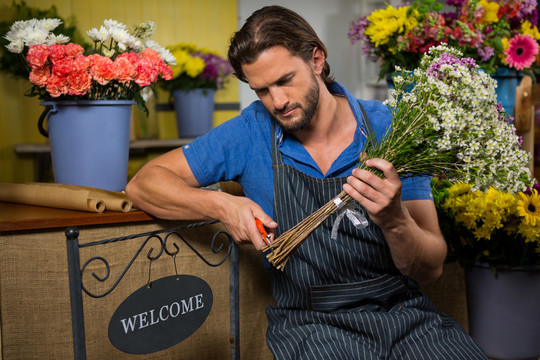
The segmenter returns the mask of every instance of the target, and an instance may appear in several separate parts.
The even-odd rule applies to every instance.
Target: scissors
[[[255,219],[257,227],[263,239],[267,245],[270,245],[270,235],[268,234],[267,233],[263,224],[259,219]]]

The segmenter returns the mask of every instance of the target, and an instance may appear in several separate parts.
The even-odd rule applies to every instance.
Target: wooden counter
[[[142,211],[93,213],[0,202],[0,359],[73,359],[73,348],[65,229],[70,226],[80,227],[79,240],[81,244],[107,239],[174,228],[190,223],[185,221],[168,221],[156,219]],[[214,300],[211,312],[205,322],[193,335],[176,345],[148,356],[154,359],[205,359],[209,358],[226,359],[230,357],[229,276],[229,261],[218,267],[209,267],[179,240],[180,251],[173,262],[170,256],[164,255],[151,263],[151,279],[157,279],[173,275],[177,266],[179,274],[191,274],[205,280],[212,289]],[[267,323],[265,308],[273,302],[268,278],[263,267],[261,254],[251,246],[241,246],[240,251],[240,353],[251,359],[272,359],[265,340]],[[87,359],[130,359],[134,357],[115,348],[108,339],[108,323],[117,307],[133,292],[146,284],[150,275],[147,254],[152,248],[159,249],[160,243],[154,239],[146,244],[114,291],[105,297],[96,299],[83,293]],[[107,260],[110,267],[110,281],[114,282],[143,244],[145,237],[132,240],[81,249],[81,264],[93,257],[100,256]],[[181,235],[207,259],[213,262],[224,254],[214,254],[210,245],[213,234],[224,229],[219,222],[199,228],[182,230]],[[100,289],[107,283],[97,283],[90,274],[84,283],[91,290]],[[87,273],[103,276],[104,270],[99,262],[93,262]]]

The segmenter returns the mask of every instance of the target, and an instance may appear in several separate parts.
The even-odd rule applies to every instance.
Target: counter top
[[[126,213],[122,212],[106,211],[102,213],[98,213],[61,209],[4,202],[0,202],[0,232],[29,230],[34,229],[59,228],[62,227],[107,224],[155,220],[155,218],[140,210],[134,210]]]

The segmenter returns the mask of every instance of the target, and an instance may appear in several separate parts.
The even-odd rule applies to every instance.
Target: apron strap
[[[366,112],[360,101],[358,99],[359,108],[360,106],[361,115],[364,126],[366,130],[368,139],[371,134],[375,134],[371,124]],[[373,136],[371,143],[372,141],[372,146],[374,146],[376,142],[375,138]]]

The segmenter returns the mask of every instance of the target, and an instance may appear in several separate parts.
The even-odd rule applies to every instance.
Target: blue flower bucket
[[[495,73],[491,75],[497,82],[497,86],[496,90],[497,96],[497,101],[501,103],[504,109],[509,115],[513,116],[514,114],[516,92],[516,88],[520,83],[523,76],[517,71],[506,68],[498,68]]]
[[[189,91],[179,90],[173,91],[174,103],[176,118],[178,138],[193,138],[205,134],[211,130],[213,126],[213,121],[215,89],[194,89]]]
[[[49,137],[55,183],[89,186],[112,191],[123,191],[127,183],[127,175],[129,155],[130,125],[132,106],[136,102],[125,100],[82,100],[80,101],[49,101],[40,103],[46,107],[40,118],[38,126],[42,134]],[[47,119],[47,131],[42,125]]]

